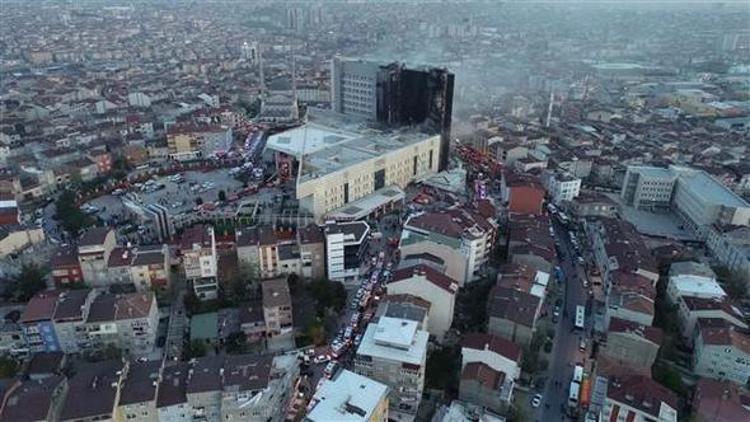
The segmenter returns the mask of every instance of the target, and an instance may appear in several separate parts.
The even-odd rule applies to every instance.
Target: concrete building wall
[[[355,361],[355,372],[387,385],[389,389],[388,399],[391,415],[396,411],[409,414],[416,414],[418,404],[419,404],[424,386],[424,373],[426,361],[426,356],[420,367],[412,370],[404,368],[401,362],[365,356],[356,356]],[[404,408],[400,405],[412,407]]]
[[[210,391],[186,394],[189,406],[191,418],[192,420],[221,421],[221,406],[222,394],[221,390]],[[202,417],[206,419],[201,419]]]
[[[509,320],[494,317],[490,316],[488,324],[488,333],[505,338],[519,344],[529,344],[533,336],[534,332],[533,328],[521,325]]]
[[[480,350],[464,347],[461,348],[462,359],[462,368],[468,364],[474,362],[481,362],[487,365],[496,371],[504,373],[509,378],[515,380],[520,377],[520,368],[517,362],[504,356],[488,350]]]
[[[376,189],[374,175],[378,170],[385,170],[385,181],[384,186],[396,185],[403,189],[411,182],[427,175],[437,172],[440,159],[440,135],[427,137],[421,141],[394,151],[386,152],[378,157],[355,163],[341,170],[299,183],[297,187],[297,198],[300,202],[300,206],[307,209],[320,224],[324,218],[325,214],[346,205],[344,195],[344,185],[349,184],[349,203],[373,193]],[[417,175],[413,174],[413,157],[417,157]],[[432,166],[429,165],[429,156],[432,150]]]
[[[503,400],[499,391],[487,388],[476,381],[472,379],[461,379],[459,387],[459,399],[465,402],[483,406],[499,414],[504,414],[508,409],[509,403]]]
[[[192,409],[188,403],[180,403],[180,404],[158,408],[158,418],[159,422],[189,422],[193,420],[192,415]]]
[[[159,413],[156,408],[155,400],[151,400],[145,402],[123,405],[117,407],[115,415],[115,421],[120,422],[127,422],[131,421],[144,422],[162,422],[159,418]]]
[[[431,303],[428,315],[429,325],[428,323],[427,331],[436,338],[438,342],[442,341],[446,332],[450,329],[452,322],[454,313],[455,295],[448,292],[425,279],[419,276],[387,284],[386,288],[389,295],[400,294],[410,294],[421,298]]]
[[[459,282],[459,286],[463,286],[467,281],[471,281],[467,277],[467,261],[465,256],[458,250],[451,247],[433,242],[421,242],[401,246],[400,253],[402,258],[409,255],[415,255],[425,253],[439,257],[444,262],[446,275]]]
[[[654,362],[657,356],[659,348],[659,344],[652,343],[634,334],[624,333],[611,333],[608,334],[606,346],[600,349],[602,354],[615,361],[637,368],[650,369]]]
[[[325,247],[324,243],[300,244],[300,253],[302,265],[302,274],[305,279],[317,280],[325,277]]]
[[[750,354],[747,353],[736,347],[721,345],[715,345],[705,344],[699,335],[695,343],[694,354],[694,372],[699,376],[716,379],[725,379],[730,380],[745,387],[750,379]]]

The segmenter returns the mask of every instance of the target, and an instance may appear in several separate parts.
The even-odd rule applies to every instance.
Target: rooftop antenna
[[[547,114],[545,127],[549,127],[551,122],[552,114],[554,103],[554,90],[551,90],[550,95],[548,110]]]

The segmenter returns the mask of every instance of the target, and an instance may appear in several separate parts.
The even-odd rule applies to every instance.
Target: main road
[[[587,290],[583,287],[582,282],[585,278],[585,270],[577,263],[577,255],[571,244],[568,230],[553,218],[553,228],[555,232],[555,237],[559,243],[559,251],[563,253],[559,256],[560,266],[564,274],[561,286],[563,292],[564,302],[562,308],[562,314],[556,328],[556,333],[552,351],[553,360],[550,364],[541,406],[537,409],[534,420],[541,421],[565,421],[569,419],[567,415],[567,403],[569,395],[569,389],[573,374],[573,368],[576,363],[585,363],[588,351],[579,351],[582,336],[587,336],[586,347],[590,350],[591,342],[587,334],[591,332],[592,320],[589,316],[587,306],[586,325],[585,332],[574,329],[576,305],[586,306],[588,298]]]

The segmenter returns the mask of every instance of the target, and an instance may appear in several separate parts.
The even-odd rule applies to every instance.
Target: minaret
[[[550,126],[552,115],[554,103],[554,90],[552,90],[550,94],[550,98],[549,103],[545,126],[548,127]]]
[[[295,120],[299,118],[299,112],[297,92],[296,77],[296,55],[293,47],[292,50],[292,70],[291,74],[292,96],[292,109],[293,117]]]
[[[262,45],[258,42],[257,50],[260,81],[260,94],[262,95],[265,91],[265,86],[264,71],[262,53]]]

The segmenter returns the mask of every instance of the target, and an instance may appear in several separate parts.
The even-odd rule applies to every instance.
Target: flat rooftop
[[[388,390],[387,386],[371,379],[343,369],[335,379],[325,381],[312,399],[317,403],[307,415],[307,420],[316,422],[341,421],[368,421],[380,402],[386,395]]]
[[[630,166],[629,169],[638,173],[646,177],[655,178],[674,179],[677,175],[673,173],[670,169],[661,167],[641,166]]]
[[[411,127],[395,129],[390,129],[376,123],[372,123],[365,120],[339,114],[328,110],[312,109],[308,114],[308,122],[301,126],[269,137],[265,148],[292,156],[303,162],[299,182],[303,182],[335,172],[361,162],[379,157],[387,153],[401,149],[437,135],[431,135]]]
[[[349,220],[357,220],[366,217],[374,210],[391,203],[402,200],[406,197],[404,191],[396,185],[392,185],[374,192],[355,201],[349,203],[327,214],[327,217],[334,219]]]
[[[720,204],[726,206],[742,208],[746,208],[750,207],[748,203],[736,194],[723,185],[704,171],[685,171],[680,173],[680,181],[689,185],[689,189],[697,193],[702,198],[715,204]]]
[[[369,356],[387,360],[417,365],[422,365],[425,357],[429,334],[425,331],[417,329],[417,322],[408,320],[386,317],[381,317],[378,323],[370,323],[356,354]]]

